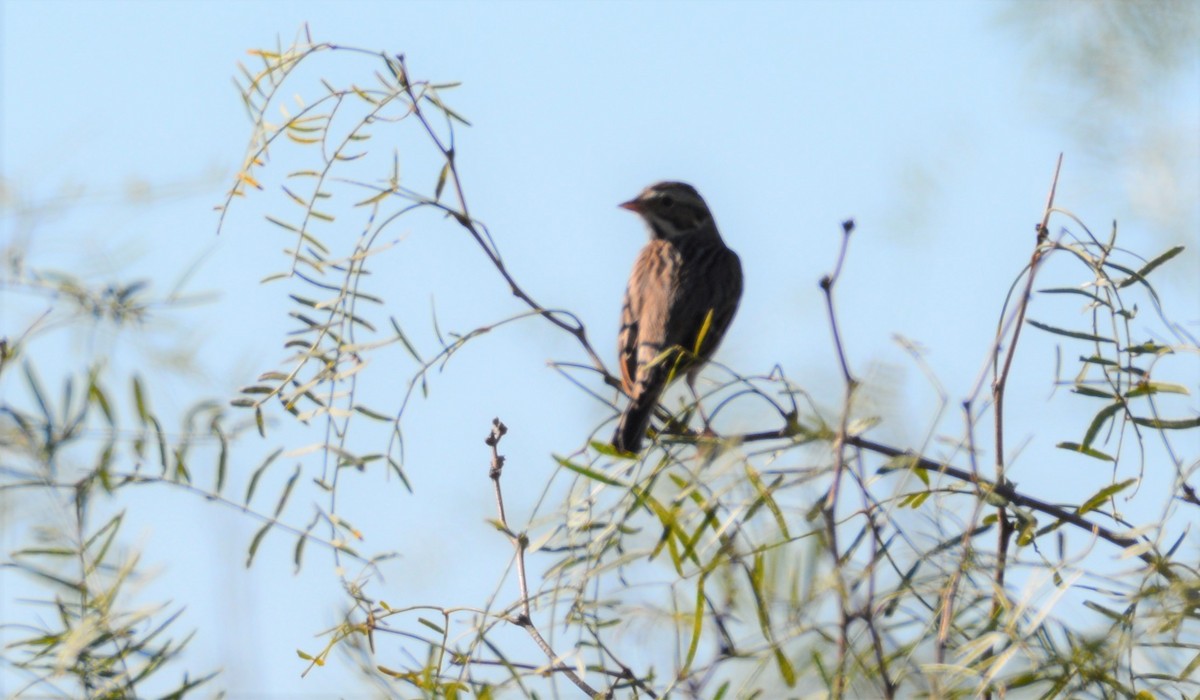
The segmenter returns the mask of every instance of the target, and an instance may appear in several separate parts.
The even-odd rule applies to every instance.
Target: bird
[[[675,181],[664,181],[646,187],[637,197],[618,206],[638,214],[649,227],[650,240],[636,258],[624,297],[618,341],[619,364],[623,389],[630,399],[620,418],[611,444],[619,451],[638,454],[652,413],[666,387],[681,374],[686,376],[689,388],[695,397],[695,378],[706,361],[713,355],[735,316],[743,290],[743,275],[739,256],[725,245],[706,202],[692,185]]]

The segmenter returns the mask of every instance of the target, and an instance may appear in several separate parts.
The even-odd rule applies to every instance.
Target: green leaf
[[[293,233],[300,233],[300,229],[283,221],[268,215],[265,217],[268,221]]]
[[[1090,511],[1095,509],[1108,500],[1111,496],[1124,490],[1133,484],[1137,483],[1137,479],[1132,478],[1116,484],[1112,484],[1100,490],[1080,506],[1077,511],[1077,515],[1083,515]]]
[[[308,541],[307,532],[297,537],[297,540],[293,555],[293,560],[295,568],[294,571],[298,573],[302,567],[302,559],[305,546]]]
[[[1041,294],[1072,294],[1084,296],[1106,307],[1111,308],[1111,304],[1097,295],[1082,289],[1076,288],[1051,288],[1038,290]]]
[[[23,368],[28,385],[47,423],[47,433],[53,427],[54,423],[53,417],[44,396],[43,390],[31,364],[28,361],[23,364]]]
[[[1100,410],[1094,418],[1086,432],[1082,445],[1085,448],[1090,448],[1099,432],[1112,416],[1122,409],[1123,403],[1117,402],[1106,406]]]
[[[159,449],[161,467],[164,477],[169,469],[169,464],[167,440],[164,432],[158,420],[154,416],[150,415],[147,420],[154,429]]]
[[[761,632],[766,639],[771,639],[771,628],[765,588],[765,558],[761,550],[753,555],[752,565],[747,572],[751,588],[755,601],[755,609]]]
[[[259,480],[265,471],[283,452],[283,448],[278,448],[266,458],[262,464],[254,471],[248,485],[244,503],[248,506],[255,492]]]
[[[1162,393],[1167,393],[1185,395],[1190,395],[1189,390],[1182,385],[1170,383],[1149,381],[1141,383],[1126,394],[1126,398],[1131,398]]]
[[[91,553],[90,561],[87,565],[87,574],[89,575],[104,564],[104,560],[123,522],[124,510],[110,519],[85,541],[83,549]],[[103,541],[98,549],[93,550],[94,545],[103,537]]]
[[[286,484],[274,511],[274,517],[278,518],[284,509],[296,482],[301,472],[301,467],[298,463],[291,477],[287,480]]]
[[[772,491],[781,483],[782,477],[774,481],[770,487],[764,484],[759,473],[748,462],[745,466],[745,472],[751,484],[755,489],[759,498],[751,508],[753,508],[760,502],[764,503],[774,517],[784,540],[789,540],[790,536],[785,517],[772,495]]]
[[[391,417],[383,415],[368,408],[362,405],[355,405],[354,410],[359,413],[375,420],[390,422],[393,420]]]
[[[619,450],[610,443],[596,440],[589,441],[589,446],[599,454],[611,457],[623,459],[632,459],[637,457],[636,454]]]
[[[191,484],[190,470],[188,470],[186,463],[186,457],[185,450],[181,448],[177,448],[174,452],[175,458],[175,467],[173,475],[173,480],[186,484]]]
[[[900,500],[899,504],[902,508],[906,506],[917,510],[928,498],[931,494],[930,490],[912,493],[905,496]]]
[[[1111,400],[1116,398],[1114,394],[1096,389],[1081,384],[1077,384],[1072,388],[1072,392],[1080,395],[1098,398],[1102,398]]]
[[[423,360],[417,351],[404,334],[395,318],[391,317],[389,319],[394,330],[398,338],[412,357],[419,363],[424,364]]]
[[[267,523],[258,530],[253,539],[249,548],[246,563],[247,569],[251,566],[257,551],[264,537],[271,528],[273,523]]]
[[[434,200],[439,201],[451,168],[451,163],[448,159],[441,168],[435,188],[435,193]]]
[[[683,668],[678,677],[686,677],[695,658],[703,629],[705,597],[704,590],[706,575],[698,576],[695,605],[692,618],[692,625],[691,638]]]
[[[1153,270],[1180,254],[1185,248],[1181,245],[1172,248],[1143,265],[1138,271],[1118,284],[1118,288],[1124,288],[1138,281],[1145,282],[1145,277]]]
[[[132,385],[136,411],[140,421],[144,426],[148,423],[150,418],[150,414],[148,410],[142,383],[139,377],[135,375],[132,380]]]
[[[1114,343],[1112,339],[1087,333],[1075,331],[1070,331],[1045,324],[1032,319],[1026,319],[1026,322],[1036,328],[1058,335],[1095,342]]]
[[[1146,342],[1126,348],[1129,353],[1133,355],[1150,354],[1169,354],[1173,352],[1170,347],[1157,344],[1151,341]]]
[[[1086,363],[1099,365],[1109,367],[1118,367],[1119,365],[1117,362],[1094,354],[1093,356],[1087,357],[1080,356],[1080,361]]]
[[[94,375],[89,383],[88,392],[89,400],[99,406],[109,426],[115,426],[115,417],[110,404],[103,390],[96,381]]]
[[[1112,456],[1089,447],[1085,447],[1073,442],[1061,442],[1055,446],[1059,448],[1076,452],[1098,459],[1111,462],[1116,461]]]
[[[782,648],[777,646],[774,650],[775,659],[779,667],[781,677],[789,688],[795,687],[797,681],[795,671]]]
[[[625,488],[626,484],[602,473],[581,465],[576,464],[568,459],[554,454],[553,459],[561,466],[571,470],[591,480],[613,486]]]
[[[1181,678],[1192,678],[1197,669],[1200,668],[1200,653],[1197,653],[1189,663],[1184,667],[1182,673],[1178,676]],[[1149,697],[1148,700],[1155,700],[1151,694],[1147,693]],[[1142,700],[1142,698],[1138,696],[1137,700]]]
[[[1084,601],[1085,606],[1111,619],[1115,622],[1123,626],[1128,625],[1131,621],[1128,615],[1120,613],[1092,601]]]
[[[1144,427],[1148,427],[1161,430],[1173,430],[1188,429],[1200,427],[1200,416],[1189,419],[1181,419],[1175,420],[1132,417],[1132,421],[1136,424]]]
[[[408,480],[399,461],[390,456],[386,458],[390,468],[402,482],[406,489],[411,493],[412,489]]]
[[[218,419],[214,417],[210,425],[210,431],[217,436],[219,443],[219,450],[216,479],[214,487],[214,493],[220,494],[225,483],[227,472],[229,440],[219,425]]]

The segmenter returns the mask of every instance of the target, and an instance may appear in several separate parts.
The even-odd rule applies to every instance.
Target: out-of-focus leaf
[[[307,533],[305,533],[298,536],[294,550],[293,559],[296,573],[300,571],[302,567],[302,560],[304,548],[308,540]]]
[[[45,398],[44,392],[33,368],[29,362],[25,362],[23,368],[28,386],[35,399],[46,422],[46,429],[49,434],[55,423],[50,409]]]
[[[1085,448],[1090,448],[1099,432],[1112,416],[1122,409],[1123,405],[1118,402],[1106,406],[1097,413],[1086,432],[1082,445]]]
[[[1081,384],[1077,384],[1072,387],[1072,392],[1080,395],[1098,398],[1102,398],[1111,400],[1116,398],[1114,394],[1087,386]]]
[[[704,587],[707,575],[701,574],[697,580],[695,603],[692,616],[692,622],[691,639],[680,676],[684,678],[689,671],[694,660],[703,631],[705,598]]]
[[[1134,423],[1140,426],[1163,430],[1178,430],[1195,428],[1200,427],[1200,415],[1194,418],[1173,420],[1137,417],[1130,418]]]
[[[251,566],[258,549],[263,539],[272,526],[272,523],[266,523],[259,529],[253,538],[249,548],[246,563],[247,569]]]
[[[1104,488],[1099,491],[1086,501],[1078,508],[1077,513],[1082,515],[1098,507],[1109,499],[1113,495],[1122,491],[1134,484],[1137,483],[1137,479],[1129,479],[1122,482],[1110,485]]]
[[[1111,308],[1111,304],[1107,301],[1096,295],[1083,289],[1075,288],[1051,288],[1038,290],[1041,294],[1071,294],[1080,295],[1088,298],[1103,306]]]
[[[1148,262],[1144,265],[1132,275],[1119,283],[1118,286],[1122,288],[1129,286],[1136,282],[1145,282],[1145,278],[1155,269],[1180,254],[1184,250],[1184,246],[1180,245],[1170,249]]]
[[[621,482],[602,473],[581,465],[579,465],[566,458],[557,455],[553,457],[558,464],[591,480],[613,486],[622,487],[627,486]]]
[[[1143,396],[1163,393],[1167,393],[1185,395],[1190,395],[1189,391],[1184,385],[1162,382],[1153,381],[1140,383],[1125,395],[1128,399]]]
[[[116,420],[109,401],[103,390],[96,381],[94,374],[89,381],[88,392],[88,396],[91,401],[100,407],[101,411],[104,415],[106,421],[110,427],[115,426]]]
[[[301,466],[298,464],[292,475],[288,478],[275,509],[274,515],[277,519],[285,507],[297,480],[301,472]]]
[[[448,159],[443,165],[440,171],[435,188],[434,201],[440,200],[441,195],[451,168],[451,163]]]
[[[1034,327],[1050,333],[1067,337],[1095,342],[1114,343],[1113,339],[1088,333],[1063,329],[1059,328],[1031,319],[1026,319],[1026,323]]]
[[[791,538],[784,515],[772,495],[773,490],[783,481],[781,476],[768,487],[762,480],[758,472],[747,462],[745,466],[745,472],[749,481],[758,494],[758,500],[750,507],[755,508],[759,502],[764,503],[771,512],[780,530],[781,536],[785,541]]]
[[[1077,443],[1071,442],[1060,442],[1055,446],[1059,448],[1076,452],[1098,459],[1111,462],[1115,461],[1112,456],[1089,447],[1085,447]]]
[[[136,411],[140,422],[144,425],[148,423],[150,415],[148,409],[143,386],[139,376],[135,375],[132,380],[132,386]]]
[[[259,480],[265,471],[283,452],[283,448],[278,448],[268,456],[258,468],[253,473],[248,485],[244,502],[248,506],[256,489]]]

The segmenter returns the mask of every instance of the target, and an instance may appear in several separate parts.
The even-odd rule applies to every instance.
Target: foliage
[[[1171,322],[1150,279],[1180,248],[1144,260],[1117,245],[1117,226],[1103,239],[1055,202],[1056,173],[1040,223],[1029,237],[1030,260],[1014,281],[977,383],[962,400],[958,433],[911,445],[888,445],[866,437],[879,422],[843,346],[835,295],[855,225],[847,221],[834,271],[821,282],[845,388],[838,401],[816,400],[778,367],[750,376],[726,370],[719,386],[702,397],[712,421],[727,413],[760,416],[757,432],[716,435],[689,427],[695,406],[660,411],[661,430],[653,447],[634,460],[586,438],[551,478],[570,493],[522,526],[512,524],[503,509],[503,424],[496,420],[488,437],[498,510],[495,526],[513,546],[520,596],[479,608],[386,604],[362,577],[345,581],[351,597],[346,618],[319,653],[300,652],[311,665],[325,665],[334,649],[345,649],[374,683],[396,695],[534,695],[564,677],[590,695],[750,697],[827,693],[835,697],[1022,694],[1065,697],[1196,693],[1200,584],[1190,523],[1200,505],[1194,486],[1200,458],[1185,439],[1200,426],[1188,387],[1172,378],[1196,371],[1197,341]],[[290,241],[283,271],[266,279],[286,286],[297,325],[284,365],[266,370],[234,403],[251,411],[260,434],[276,415],[323,427],[323,440],[291,452],[319,455],[318,485],[329,501],[309,527],[297,529],[297,553],[322,521],[340,563],[350,527],[336,500],[342,472],[383,464],[407,485],[403,422],[412,396],[460,349],[501,324],[544,322],[574,338],[580,358],[556,364],[566,381],[618,408],[617,381],[594,350],[578,317],[537,303],[512,276],[487,227],[471,211],[457,165],[455,131],[468,123],[445,100],[452,85],[413,79],[402,56],[315,42],[306,36],[294,46],[254,52],[259,64],[243,70],[241,88],[254,129],[247,157],[225,205],[268,186],[269,162],[297,163],[278,183],[283,211],[266,217]],[[527,311],[452,337],[441,334],[436,352],[420,352],[395,316],[381,319],[383,299],[366,291],[369,268],[387,229],[431,212],[472,240]],[[1061,364],[1076,367],[1056,401],[1088,416],[1056,454],[1025,455],[1067,472],[1090,460],[1112,470],[1109,482],[1095,492],[1042,494],[1025,491],[1007,475],[1015,450],[1005,432],[1005,417],[1018,410],[1008,388],[1016,356],[1034,332],[1057,337]],[[298,112],[273,125],[267,116],[303,69],[335,54],[354,58],[368,84],[322,80]],[[415,365],[405,396],[393,410],[367,405],[362,395],[372,356],[391,346],[407,351]],[[382,632],[408,639],[409,660],[374,657],[373,638]],[[387,450],[365,452],[352,437],[364,422],[387,426]],[[502,641],[513,626],[527,633],[546,656],[529,659]],[[386,156],[369,144],[380,133],[412,147]],[[1084,299],[1084,321],[1054,302]],[[1058,612],[1080,602],[1093,616]],[[526,571],[527,557],[540,563],[540,576]],[[360,233],[352,242],[336,234],[348,227]],[[283,503],[301,472],[297,469],[280,497]],[[466,623],[471,632],[453,636],[451,625]]]
[[[295,45],[256,52],[238,82],[253,130],[246,158],[221,209],[222,222],[250,194],[267,201],[266,228],[288,240],[281,268],[264,279],[288,298],[294,330],[280,341],[288,354],[231,402],[202,400],[175,418],[154,411],[161,385],[92,357],[64,371],[43,350],[63,328],[138,329],[178,304],[140,280],[99,285],[27,264],[18,245],[6,250],[3,295],[50,297],[53,311],[22,328],[0,327],[0,495],[45,505],[4,563],[41,586],[24,619],[3,621],[11,639],[0,660],[29,679],[16,696],[181,697],[212,684],[213,672],[166,680],[186,659],[173,603],[137,603],[138,554],[120,544],[130,487],[167,487],[238,511],[259,524],[246,549],[249,567],[272,532],[285,534],[298,570],[311,543],[329,553],[346,591],[343,620],[296,661],[309,673],[342,659],[383,695],[433,697],[574,695],[652,697],[938,696],[1162,697],[1194,695],[1200,658],[1200,576],[1195,533],[1198,411],[1185,377],[1196,376],[1198,341],[1173,322],[1152,281],[1181,248],[1144,259],[1118,245],[1116,224],[1102,237],[1055,201],[1058,172],[1007,300],[996,300],[998,326],[990,344],[974,387],[953,400],[944,390],[937,422],[925,440],[890,445],[876,436],[889,419],[871,403],[872,380],[844,347],[845,314],[836,303],[844,266],[853,264],[854,222],[842,224],[840,253],[821,284],[841,380],[840,396],[815,397],[779,366],[743,373],[714,365],[705,374],[720,379],[700,399],[719,434],[695,428],[698,405],[659,406],[655,444],[635,458],[584,435],[574,452],[545,460],[556,468],[534,515],[519,523],[505,511],[505,423],[480,426],[495,499],[496,545],[513,550],[511,571],[470,570],[462,575],[517,582],[517,594],[448,606],[394,600],[376,565],[392,553],[363,551],[350,484],[361,474],[385,474],[411,491],[405,418],[456,354],[502,326],[542,324],[567,335],[572,355],[553,365],[581,396],[619,408],[618,385],[577,315],[541,304],[517,281],[488,228],[470,209],[455,134],[469,123],[447,101],[455,84],[414,79],[403,56],[312,41],[306,33]],[[400,224],[451,229],[477,249],[524,310],[462,333],[443,332],[435,314],[432,351],[412,339],[412,317],[395,313],[369,274]],[[1058,343],[1053,409],[1077,418],[1077,432],[1028,449],[1019,459],[1064,475],[1055,491],[1014,481],[1019,447],[1006,432],[1006,418],[1033,408],[1012,383],[1038,336]],[[369,392],[389,351],[408,357],[413,371],[400,398]],[[237,438],[248,431],[275,443],[265,459],[251,461]],[[350,79],[314,78],[334,56],[348,59]],[[1100,488],[1079,489],[1072,478],[1100,467],[1108,476]],[[308,519],[287,508],[305,490],[319,496]],[[915,365],[936,378],[920,348],[908,343]],[[374,644],[382,634],[399,641],[404,656]],[[725,431],[732,415],[755,431]]]
[[[165,697],[184,697],[214,678],[212,671],[195,677],[185,672],[175,685],[165,678],[179,664],[192,634],[176,639],[180,609],[169,602],[137,604],[134,591],[146,578],[138,569],[139,555],[121,546],[119,537],[126,512],[110,508],[112,499],[130,486],[163,483],[191,489],[192,453],[197,444],[216,444],[219,464],[224,465],[230,436],[222,426],[223,410],[211,402],[196,405],[185,415],[179,432],[169,432],[151,408],[148,390],[137,375],[125,379],[135,428],[123,427],[121,403],[110,389],[111,366],[97,358],[81,369],[67,368],[57,395],[47,388],[40,368],[63,371],[45,349],[54,345],[54,334],[78,327],[107,327],[120,333],[172,308],[176,300],[155,297],[144,281],[96,286],[72,275],[29,267],[20,244],[5,249],[5,275],[0,281],[7,302],[20,297],[49,297],[55,303],[18,335],[0,337],[0,496],[5,499],[5,520],[13,520],[19,503],[31,511],[28,520],[4,524],[18,529],[28,544],[8,554],[4,567],[23,574],[42,590],[42,597],[24,602],[31,616],[24,620],[6,616],[4,623],[9,640],[0,659],[27,680],[12,696],[123,698],[163,692]]]

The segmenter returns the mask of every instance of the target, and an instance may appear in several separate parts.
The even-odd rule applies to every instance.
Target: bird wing
[[[634,379],[636,375],[636,350],[639,327],[632,294],[628,286],[624,296],[621,314],[621,324],[618,339],[618,357],[623,389],[627,394],[632,394]]]
[[[698,362],[704,362],[714,353],[731,323],[737,309],[743,286],[742,270],[738,256],[724,245],[708,247],[694,256],[683,268],[683,275],[677,282],[678,292],[673,296],[670,312],[672,335],[666,339],[667,346],[676,345],[695,355]]]
[[[619,351],[622,376],[627,393],[635,398],[641,395],[648,384],[658,384],[648,381],[665,363],[650,367],[651,363],[666,347],[670,316],[676,301],[678,284],[679,254],[670,244],[662,240],[654,240],[644,247],[637,258],[627,288],[622,316],[622,327],[619,339]]]

